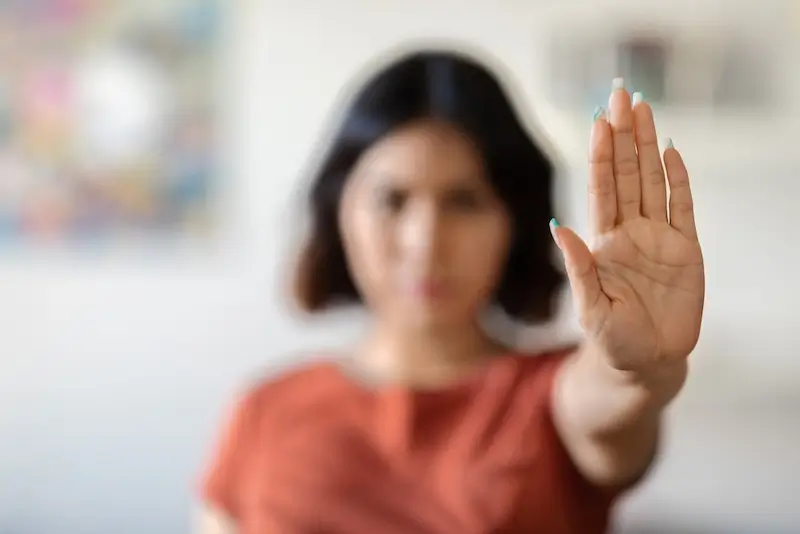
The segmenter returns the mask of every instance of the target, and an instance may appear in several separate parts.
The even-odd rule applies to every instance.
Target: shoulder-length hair
[[[311,214],[311,234],[301,252],[295,274],[294,295],[302,310],[309,312],[321,311],[336,304],[362,302],[348,268],[338,223],[338,212],[345,183],[361,155],[377,141],[407,124],[425,119],[445,122],[468,136],[479,150],[485,164],[490,184],[511,215],[512,240],[503,275],[494,294],[494,302],[513,319],[534,322],[550,319],[555,311],[556,297],[565,276],[554,264],[554,248],[548,222],[554,217],[553,194],[554,165],[520,121],[507,94],[496,76],[475,59],[464,54],[445,50],[424,50],[405,54],[386,65],[360,86],[346,108],[343,118],[315,175],[307,199]]]

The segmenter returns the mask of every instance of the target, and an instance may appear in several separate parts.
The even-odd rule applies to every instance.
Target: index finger
[[[589,201],[589,217],[592,233],[596,236],[609,231],[615,227],[617,215],[617,195],[613,165],[613,147],[611,127],[608,122],[605,108],[599,107],[595,112],[595,119],[592,127],[590,141],[588,193]]]

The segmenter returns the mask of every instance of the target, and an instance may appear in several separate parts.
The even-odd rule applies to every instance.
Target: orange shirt
[[[607,532],[610,508],[617,492],[593,487],[579,474],[562,445],[552,422],[550,402],[555,373],[566,352],[535,356],[511,355],[492,360],[484,370],[451,386],[433,391],[417,391],[400,387],[369,389],[352,380],[334,363],[316,363],[255,387],[239,402],[201,487],[203,500],[221,508],[237,521],[240,534],[404,534],[419,533],[442,534],[534,533],[541,534],[601,534]]]

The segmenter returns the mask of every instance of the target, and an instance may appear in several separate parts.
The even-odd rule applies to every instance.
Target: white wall
[[[358,325],[342,319],[320,325],[303,325],[283,308],[281,278],[295,217],[292,211],[302,171],[338,92],[368,58],[411,37],[451,37],[475,44],[503,60],[516,75],[520,96],[555,131],[566,126],[541,97],[534,36],[548,21],[549,6],[521,0],[394,0],[284,1],[239,3],[231,38],[229,73],[231,120],[230,224],[217,252],[173,255],[140,253],[106,260],[59,255],[7,260],[0,267],[0,533],[186,533],[193,483],[223,407],[238,384],[260,368],[282,365],[301,349],[342,339]],[[785,154],[786,138],[778,139],[774,167],[762,169],[760,161],[738,162],[735,154],[712,143],[713,158],[703,148],[709,133],[673,120],[670,134],[698,170],[694,186],[709,265],[709,309],[698,375],[687,397],[699,405],[728,404],[730,385],[744,388],[753,399],[782,378],[787,391],[795,387],[800,366],[794,320],[798,291],[790,276],[797,259],[790,233],[800,217],[794,207],[798,161]],[[800,525],[800,515],[789,516],[790,495],[797,495],[799,468],[793,447],[782,447],[797,409],[771,412],[750,402],[751,419],[729,409],[679,410],[664,464],[641,494],[624,509],[622,522],[631,525],[654,514],[734,520],[727,533],[753,522],[763,533],[786,524]],[[561,200],[568,221],[583,227],[580,162],[575,177],[565,179]],[[611,13],[607,3],[571,3],[571,7],[596,16],[600,25]],[[684,3],[658,2],[650,8],[686,13]],[[725,142],[747,138],[747,128],[726,130]],[[798,132],[796,121],[776,131]],[[763,143],[766,130],[755,130]]]

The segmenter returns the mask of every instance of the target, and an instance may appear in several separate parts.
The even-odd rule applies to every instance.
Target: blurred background
[[[302,221],[299,210],[305,179],[343,94],[367,67],[411,44],[449,44],[481,54],[506,77],[521,113],[565,161],[558,192],[560,219],[581,231],[585,229],[586,150],[592,109],[606,101],[612,77],[620,75],[654,105],[660,134],[674,138],[692,172],[698,222],[708,267],[707,313],[688,388],[671,410],[661,458],[650,479],[621,504],[616,531],[623,534],[800,533],[800,340],[796,323],[800,284],[795,281],[800,163],[800,3],[795,1],[635,0],[338,0],[237,0],[0,0],[0,534],[188,533],[196,481],[226,406],[243,383],[301,360],[316,348],[346,343],[364,323],[356,310],[306,322],[295,316],[286,303],[286,275]],[[560,320],[544,327],[507,333],[526,348],[577,337],[578,331],[566,304]]]

